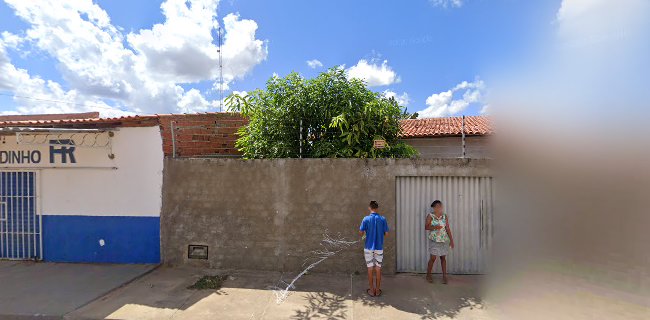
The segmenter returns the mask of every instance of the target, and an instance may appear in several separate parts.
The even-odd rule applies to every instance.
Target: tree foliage
[[[267,81],[266,90],[258,89],[245,95],[232,94],[225,101],[231,111],[237,111],[249,119],[248,125],[239,129],[239,138],[236,145],[246,158],[289,158],[300,157],[307,158],[340,157],[375,158],[388,157],[393,158],[414,157],[418,151],[397,139],[400,131],[399,120],[410,117],[393,98],[386,98],[379,93],[369,90],[363,81],[356,79],[348,79],[343,68],[333,68],[312,79],[305,79],[296,73],[292,73],[283,78],[275,76]],[[373,148],[374,139],[386,140],[386,147],[382,149]]]

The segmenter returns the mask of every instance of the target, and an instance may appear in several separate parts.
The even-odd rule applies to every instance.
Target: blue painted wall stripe
[[[43,215],[43,248],[44,260],[50,262],[116,263],[160,263],[160,217],[104,216],[75,216]],[[104,240],[104,245],[100,245],[100,240]]]

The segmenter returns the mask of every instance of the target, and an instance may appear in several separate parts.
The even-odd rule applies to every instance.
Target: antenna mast
[[[218,35],[218,50],[219,58],[218,56],[219,64],[219,95],[220,99],[219,103],[220,107],[220,112],[223,112],[223,85],[224,87],[223,78],[223,72],[222,51],[222,34],[221,27],[219,26],[217,31]]]

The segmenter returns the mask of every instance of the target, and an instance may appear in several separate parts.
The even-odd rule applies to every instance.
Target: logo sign
[[[373,141],[373,147],[377,149],[382,149],[386,147],[386,141],[382,139],[377,139]]]
[[[76,161],[74,153],[76,148],[74,146],[74,141],[70,139],[64,139],[60,140],[50,140],[49,153],[49,159],[51,164],[55,163],[56,157],[58,154],[60,157],[60,163],[66,163],[70,160],[70,163],[76,163]],[[60,147],[56,147],[57,144],[62,146]]]

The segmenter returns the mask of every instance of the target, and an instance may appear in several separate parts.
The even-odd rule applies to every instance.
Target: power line
[[[4,93],[0,92],[0,95],[5,96],[7,96],[17,98],[27,99],[31,100],[47,102],[60,103],[78,106],[83,107],[91,107],[87,105],[69,101],[57,100],[41,98],[39,98],[27,96],[18,95],[10,93]],[[94,105],[93,107],[101,108],[109,110],[117,110],[112,108],[98,105]]]

